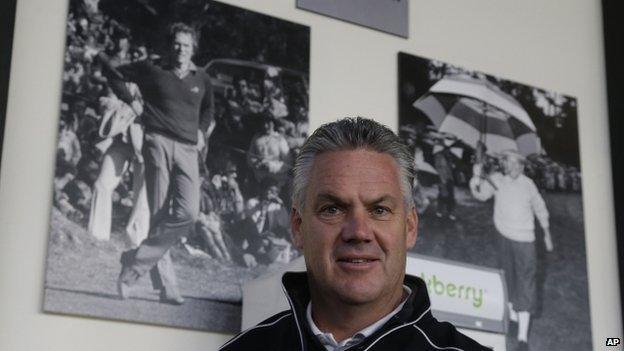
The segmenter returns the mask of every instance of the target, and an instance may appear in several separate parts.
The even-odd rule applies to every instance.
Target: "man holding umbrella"
[[[505,273],[506,282],[510,293],[509,311],[511,320],[518,323],[518,350],[528,350],[528,335],[530,316],[535,310],[536,288],[536,257],[534,223],[534,217],[537,217],[544,233],[544,241],[547,252],[554,250],[549,225],[549,214],[544,201],[533,181],[523,174],[525,158],[519,153],[511,150],[503,152],[503,161],[504,174],[496,172],[489,175],[483,175],[482,164],[478,163],[473,166],[473,177],[470,181],[470,188],[474,197],[482,202],[494,197],[494,224],[500,235],[500,251],[501,265]]]

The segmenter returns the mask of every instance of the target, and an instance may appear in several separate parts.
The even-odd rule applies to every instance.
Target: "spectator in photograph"
[[[182,305],[184,300],[180,293],[170,255],[170,249],[189,233],[194,226],[199,212],[199,151],[205,141],[204,133],[209,134],[214,126],[213,112],[212,89],[208,75],[193,64],[192,58],[197,49],[197,35],[194,29],[182,23],[175,23],[169,29],[170,56],[161,66],[147,61],[136,62],[116,68],[111,66],[108,58],[100,52],[98,59],[105,64],[108,77],[134,82],[139,86],[145,102],[145,110],[142,116],[145,133],[143,148],[146,187],[151,219],[149,235],[136,250],[125,251],[122,255],[122,269],[118,279],[118,291],[121,298],[126,300],[131,294],[131,289],[139,278],[149,271],[153,286],[160,291],[160,302]],[[131,98],[119,96],[127,103],[131,103]]]
[[[229,159],[234,161],[238,167],[238,171],[242,182],[246,184],[246,180],[252,176],[248,171],[246,163],[247,152],[249,148],[250,142],[254,135],[255,128],[252,127],[250,121],[255,119],[262,110],[262,106],[250,88],[247,80],[243,78],[235,77],[234,89],[228,90],[226,96],[227,100],[223,117],[219,122],[218,130],[215,134],[215,138],[212,139],[213,145],[218,145],[217,150],[212,155],[219,159]]]
[[[544,180],[544,185],[545,189],[551,191],[555,190],[556,186],[556,178],[555,167],[553,163],[548,163],[544,168],[544,174],[543,172]]]
[[[142,126],[135,120],[143,113],[143,102],[138,86],[128,81],[122,86],[124,94],[128,94],[133,98],[130,106],[116,97],[112,90],[108,95],[100,98],[100,106],[102,114],[99,131],[99,137],[106,138],[97,145],[106,145],[100,168],[100,173],[93,187],[93,194],[88,226],[88,233],[99,240],[109,240],[111,231],[112,211],[112,202],[114,191],[120,184],[122,177],[132,163],[133,185],[133,209],[126,228],[128,236],[135,247],[139,245],[147,236],[149,229],[149,212],[144,181],[143,158],[141,152],[143,137]],[[127,36],[119,39],[119,47],[109,63],[116,67],[130,62],[130,56],[127,46]]]
[[[261,187],[266,190],[259,196],[249,199],[246,204],[246,217],[253,225],[247,226],[248,230],[247,238],[249,243],[249,251],[256,256],[257,261],[268,264],[277,261],[285,263],[289,262],[291,257],[291,246],[288,240],[290,236],[288,211],[282,200],[279,196],[280,189],[275,181],[267,180]]]
[[[562,191],[566,191],[567,189],[567,185],[568,181],[566,172],[563,166],[557,163],[556,168],[557,189],[557,190]]]
[[[531,179],[523,174],[524,157],[515,151],[508,151],[503,154],[504,175],[498,172],[488,175],[489,181],[482,181],[482,164],[475,164],[470,185],[471,192],[476,199],[484,201],[494,197],[494,225],[500,234],[500,259],[510,294],[509,312],[511,320],[518,322],[518,350],[528,350],[528,335],[531,314],[535,314],[536,296],[536,264],[537,260],[535,244],[534,217],[537,217],[544,233],[544,241],[547,252],[554,250],[549,225],[549,214],[545,203],[536,186]]]
[[[198,221],[196,225],[196,232],[203,241],[205,249],[212,257],[222,261],[231,261],[232,259],[225,242],[221,217],[217,214],[224,206],[228,206],[227,199],[224,195],[225,189],[225,185],[221,175],[216,173],[211,179],[207,173],[201,186],[200,203],[200,211]],[[239,190],[235,196],[234,201],[242,207],[244,202]]]
[[[149,228],[149,212],[144,181],[143,158],[141,152],[143,137],[142,127],[135,121],[136,117],[142,113],[142,106],[138,89],[134,85],[134,95],[138,100],[133,101],[132,107],[117,99],[114,95],[101,98],[103,114],[99,132],[100,137],[106,138],[97,145],[104,144],[105,151],[101,163],[99,176],[94,185],[92,202],[88,227],[88,232],[99,240],[108,240],[110,236],[112,213],[112,199],[114,191],[121,184],[123,175],[131,168],[133,177],[132,186],[133,202],[133,210],[126,228],[129,237],[134,245],[138,246],[147,235]]]
[[[200,211],[204,213],[213,212],[218,214],[225,226],[229,227],[233,225],[243,217],[244,209],[244,200],[237,179],[237,168],[235,164],[228,160],[224,169],[218,170],[214,175],[209,175],[207,170],[201,189],[201,196]]]
[[[234,114],[246,115],[251,114],[256,114],[262,112],[262,104],[258,100],[260,99],[249,86],[248,80],[238,76],[235,80],[234,92],[232,98],[228,100],[229,107],[232,109]]]
[[[415,205],[416,210],[418,215],[424,214],[430,204],[430,200],[426,195],[424,191],[423,187],[418,178],[418,174],[415,173],[412,186],[412,193]],[[421,171],[420,167],[424,168],[422,170],[426,168],[432,168],[425,160],[423,151],[420,146],[416,145],[414,148],[414,166],[416,171]]]
[[[219,216],[214,212],[207,212],[200,211],[198,221],[196,227],[196,232],[204,242],[204,247],[207,253],[212,257],[223,262],[231,262],[232,258],[228,248],[225,242],[225,234]]]
[[[288,107],[287,107],[284,95],[277,79],[279,72],[276,67],[268,67],[263,84],[263,104],[265,112],[275,119],[283,118],[289,115]]]
[[[288,173],[292,165],[292,158],[288,144],[284,136],[275,130],[275,120],[270,116],[264,115],[263,130],[254,136],[251,142],[247,157],[248,166],[252,169],[255,178],[258,183],[262,183],[268,179],[276,180],[279,186],[283,185],[287,181]]]
[[[234,225],[243,216],[244,208],[244,200],[238,182],[238,168],[233,162],[227,160],[224,167],[217,172],[212,178],[211,182],[212,186],[211,196],[213,200],[215,210],[222,218],[227,225]]]
[[[99,169],[97,162],[90,156],[81,158],[76,167],[76,176],[71,178],[62,189],[62,193],[61,197],[65,199],[70,206],[80,213],[73,212],[73,220],[80,220],[85,217],[89,210],[92,197],[92,193],[91,188],[97,176]]]
[[[198,222],[196,226],[196,234],[186,246],[188,250],[190,245],[199,247],[212,257],[225,262],[233,262],[246,267],[254,267],[258,264],[255,256],[260,246],[255,224],[251,219],[247,220],[243,196],[238,187],[236,166],[228,160],[224,169],[213,175],[205,174],[201,189],[200,213]],[[188,251],[195,255],[196,250],[192,248]]]
[[[281,278],[291,309],[284,311],[241,333],[221,347],[222,351],[247,350],[390,350],[394,351],[435,349],[458,350],[487,350],[476,342],[460,333],[450,323],[440,323],[432,316],[425,282],[417,277],[405,275],[406,253],[416,242],[417,216],[411,197],[411,189],[414,161],[408,149],[392,131],[370,119],[345,119],[322,126],[313,133],[301,150],[294,169],[295,177],[290,221],[295,245],[304,253],[307,272],[288,272]]]
[[[83,83],[85,72],[84,66],[81,62],[73,61],[69,58],[69,62],[66,62],[65,69],[63,75],[63,88],[65,91],[69,91],[79,94],[83,92]]]
[[[438,194],[436,216],[441,218],[445,216],[452,221],[456,220],[454,213],[456,202],[454,190],[455,186],[454,171],[453,173],[454,166],[451,153],[451,147],[454,142],[455,141],[444,138],[435,138],[434,148],[433,149],[434,167],[438,173],[439,181],[439,190]]]
[[[75,167],[66,161],[63,149],[57,149],[55,174],[53,183],[54,191],[53,203],[56,208],[64,215],[72,220],[77,221],[83,218],[83,214],[79,211],[70,203],[68,194],[64,190],[67,184],[68,184],[75,178],[76,172]]]
[[[415,176],[412,186],[413,188],[412,194],[415,205],[416,211],[417,209],[417,214],[422,215],[427,209],[430,203],[429,199],[424,192],[422,187],[418,180],[418,176]]]
[[[568,171],[568,176],[570,180],[570,189],[575,192],[577,192],[581,190],[581,178],[580,173],[576,167],[570,166],[567,171]]]
[[[292,153],[293,152],[298,151],[306,140],[306,133],[302,131],[298,124],[286,119],[279,119],[278,122],[277,131],[285,137],[288,146]],[[307,124],[305,127],[307,131]]]
[[[57,147],[62,153],[63,161],[74,167],[76,167],[82,156],[82,151],[80,142],[74,130],[75,124],[70,117],[63,115],[60,120],[60,128]]]

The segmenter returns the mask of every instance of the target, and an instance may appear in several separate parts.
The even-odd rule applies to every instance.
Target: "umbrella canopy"
[[[503,92],[489,82],[466,77],[445,77],[433,85],[427,93],[414,102],[413,106],[425,114],[438,131],[454,135],[475,149],[481,141],[487,148],[488,153],[495,153],[507,150],[515,150],[526,156],[532,154],[542,152],[541,142],[537,135],[535,126],[526,112],[514,98]]]

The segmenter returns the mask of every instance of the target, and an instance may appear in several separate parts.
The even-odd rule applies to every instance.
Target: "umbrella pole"
[[[484,100],[483,102],[482,100],[483,108],[483,116],[481,134],[481,139],[483,146],[488,145],[486,144],[487,132],[487,105]]]
[[[486,134],[485,132],[487,127],[487,105],[483,100],[482,103],[483,106],[482,113],[483,118],[480,122],[480,131],[479,140],[476,146],[476,158],[475,162],[483,166],[485,162]],[[490,177],[482,173],[479,177],[480,179],[477,188],[479,190],[484,180],[488,181],[496,190],[496,187],[493,183],[489,178]]]

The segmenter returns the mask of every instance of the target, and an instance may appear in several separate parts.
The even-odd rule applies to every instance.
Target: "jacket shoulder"
[[[297,332],[294,330],[293,323],[294,325],[292,311],[287,310],[276,314],[254,326],[239,333],[221,347],[218,351],[253,350],[279,350],[286,349],[282,344],[289,341],[293,337],[298,338]]]
[[[450,323],[446,322],[440,322],[433,318],[426,323],[416,323],[412,325],[426,340],[430,345],[437,349],[460,351],[491,351],[492,349],[484,346],[460,332]]]

